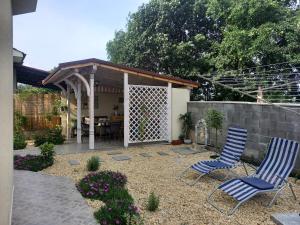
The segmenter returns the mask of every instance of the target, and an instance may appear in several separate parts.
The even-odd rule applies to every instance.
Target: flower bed
[[[125,185],[127,181],[127,177],[121,174],[121,173],[109,171],[100,171],[102,172],[95,173],[91,173],[89,174],[85,177],[77,184],[77,188],[82,195],[87,198],[94,199],[98,199],[103,201],[106,197],[104,196],[109,194],[110,189],[114,189],[119,188],[119,189],[124,188]]]
[[[139,209],[134,205],[134,201],[132,197],[129,193],[125,186],[127,182],[127,177],[119,172],[106,171],[102,171],[97,173],[91,173],[86,176],[76,185],[78,189],[82,196],[90,199],[95,199],[103,201],[106,205],[100,208],[94,215],[98,222],[102,225],[118,224],[122,225],[131,224],[137,224],[136,222],[139,218]]]
[[[14,168],[18,170],[27,170],[36,172],[44,169],[48,167],[53,165],[55,152],[54,149],[54,145],[51,143],[44,143],[44,144],[40,146],[41,151],[41,155],[30,155],[22,156],[18,155],[14,156]]]
[[[29,155],[23,156],[17,155],[15,156],[14,157],[14,169],[19,170],[26,170],[33,171],[35,172],[40,171],[48,167],[53,165],[53,160],[48,160],[43,157],[44,156],[36,155]]]

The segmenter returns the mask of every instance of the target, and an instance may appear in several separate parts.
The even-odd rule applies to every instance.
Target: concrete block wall
[[[273,105],[242,102],[188,102],[188,111],[192,113],[192,119],[194,124],[199,120],[205,117],[206,113],[209,108],[213,108],[223,113],[224,116],[223,131],[219,138],[222,145],[225,140],[228,126],[237,125],[246,128],[248,131],[248,136],[245,155],[259,160],[265,153],[271,137],[280,137],[298,141],[300,144],[300,115],[290,111],[277,107]],[[295,111],[300,113],[300,105],[284,105]],[[295,169],[300,172],[300,153],[297,160]]]

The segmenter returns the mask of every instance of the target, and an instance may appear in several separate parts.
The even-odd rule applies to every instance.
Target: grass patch
[[[160,200],[159,197],[154,194],[154,192],[151,192],[148,198],[147,205],[147,210],[152,212],[157,210],[158,209]]]
[[[93,156],[89,159],[88,159],[86,167],[88,171],[97,171],[99,168],[100,164],[100,160],[98,156]]]

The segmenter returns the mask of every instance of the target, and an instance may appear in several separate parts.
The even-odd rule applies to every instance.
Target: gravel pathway
[[[98,156],[105,161],[100,165],[100,170],[109,170],[123,172],[128,178],[127,188],[132,195],[137,205],[141,210],[141,215],[144,220],[144,225],[220,225],[274,225],[269,216],[275,213],[299,212],[300,208],[299,201],[294,200],[290,191],[286,189],[272,208],[265,207],[264,205],[271,200],[272,194],[264,194],[257,197],[242,205],[240,209],[233,216],[227,217],[220,213],[207,203],[206,199],[208,195],[221,181],[207,176],[192,187],[176,179],[176,176],[188,166],[200,160],[205,160],[210,159],[210,155],[215,155],[211,152],[204,152],[196,154],[179,154],[172,151],[173,146],[162,145],[158,146],[131,147],[124,151],[131,159],[126,161],[114,161],[111,155],[107,155],[106,151],[91,152],[69,155],[56,155],[54,165],[42,171],[47,174],[70,177],[76,183],[89,172],[86,169],[86,162],[92,156]],[[146,204],[149,195],[153,190],[160,198],[160,203],[158,211],[154,212],[147,211]],[[220,192],[216,195],[215,199],[219,207],[227,209],[235,203],[233,200]],[[85,200],[95,210],[99,209],[104,204],[100,201]],[[300,182],[295,183],[294,179],[290,179],[294,187],[297,196],[300,197]],[[245,176],[244,168],[240,167],[233,171],[240,176]],[[223,179],[226,173],[220,171],[215,173],[213,177]],[[68,160],[79,160],[80,165],[74,166],[69,166]],[[189,173],[186,178],[189,183],[195,179],[194,173]],[[146,153],[152,156],[151,158],[141,156],[140,153]],[[156,153],[160,151],[169,154],[162,156]],[[248,171],[252,174],[252,170],[249,166]],[[191,147],[182,145],[181,147]]]
[[[13,210],[12,225],[96,225],[97,223],[93,217],[92,211],[85,201],[76,189],[74,183],[68,177],[59,177],[26,171],[14,171],[14,199]]]

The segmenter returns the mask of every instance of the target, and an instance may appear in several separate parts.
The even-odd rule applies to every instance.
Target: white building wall
[[[0,195],[0,225],[6,225],[10,224],[12,203],[13,185],[13,68],[12,39],[12,19],[11,0],[1,1],[0,12],[0,114],[3,119],[0,124]]]
[[[187,112],[187,102],[191,101],[190,100],[190,91],[189,89],[177,88],[172,88],[172,140],[178,140],[178,138],[181,133],[181,123],[178,118],[180,114],[183,114]]]

